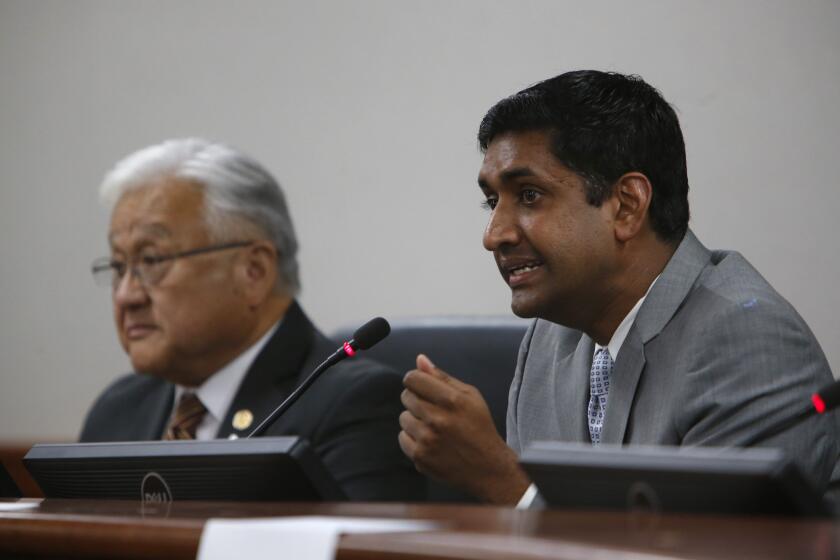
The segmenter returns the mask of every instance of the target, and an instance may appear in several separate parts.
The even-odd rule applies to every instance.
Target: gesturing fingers
[[[401,449],[404,454],[413,462],[415,462],[416,448],[416,443],[407,432],[401,431],[398,435],[398,442]]]
[[[418,368],[408,372],[403,379],[404,386],[422,399],[446,409],[453,410],[462,399],[461,395],[469,390],[469,386],[459,381],[433,365],[426,356],[421,354],[417,359]]]
[[[431,360],[429,357],[424,354],[418,354],[416,358],[416,365],[417,369],[433,375],[442,379],[445,379],[446,375],[442,370],[439,370]]]
[[[439,438],[434,429],[408,411],[403,411],[399,417],[399,424],[402,429],[398,436],[398,442],[404,454],[411,459],[418,471],[429,474],[434,474],[437,468],[435,465],[440,462],[442,456],[448,455],[448,450],[441,447]]]
[[[407,388],[402,391],[400,398],[405,409],[418,419],[423,420],[429,416],[429,407],[433,405],[428,401],[418,396],[415,392]]]
[[[419,354],[416,359],[417,370],[424,372],[436,379],[457,389],[462,389],[465,385],[465,384],[436,366],[426,354]]]
[[[407,433],[415,442],[419,437],[424,427],[423,422],[417,418],[409,411],[403,411],[399,417],[399,424],[403,431]]]
[[[404,454],[415,463],[418,470],[425,472],[423,469],[428,459],[427,454],[434,449],[429,447],[428,443],[430,430],[423,421],[414,416],[410,411],[406,410],[401,413],[399,417],[399,423],[401,430],[398,436],[398,442]]]
[[[432,403],[443,404],[446,395],[454,389],[443,381],[421,370],[414,369],[408,372],[403,379],[403,385],[419,398]]]

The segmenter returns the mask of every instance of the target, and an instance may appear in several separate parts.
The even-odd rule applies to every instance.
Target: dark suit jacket
[[[615,360],[601,443],[683,446],[766,446],[783,448],[820,490],[840,483],[840,468],[836,469],[840,447],[840,415],[813,418],[769,439],[758,439],[761,429],[777,418],[783,418],[809,402],[811,394],[834,380],[829,365],[814,336],[797,313],[740,254],[724,251],[708,251],[690,230],[648,294]],[[510,394],[507,422],[508,444],[519,453],[531,442],[543,440],[589,442],[587,422],[590,371],[595,343],[584,333],[542,320],[536,320],[524,337]]]
[[[398,446],[401,382],[400,374],[377,363],[356,357],[347,360],[326,371],[276,423],[267,430],[266,436],[294,435],[305,437],[349,498],[360,501],[397,500],[417,500],[423,498],[423,481]],[[292,304],[279,327],[251,365],[220,427],[217,437],[226,438],[232,433],[243,437],[288,396],[316,366],[337,348],[337,344],[329,340],[312,325],[296,302]],[[120,378],[104,391],[89,412],[80,437],[81,442],[155,440],[160,438],[173,407],[174,385],[164,380],[141,374],[130,374]],[[233,414],[245,407],[254,414],[255,421],[247,430],[237,431],[232,426]]]

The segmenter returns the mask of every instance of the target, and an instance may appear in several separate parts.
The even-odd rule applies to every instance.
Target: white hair
[[[160,179],[175,178],[194,180],[205,189],[205,222],[211,235],[221,241],[241,233],[245,224],[251,231],[255,228],[273,242],[279,254],[278,262],[279,282],[285,291],[293,295],[300,290],[298,267],[296,256],[298,246],[285,198],[279,185],[271,175],[255,160],[227,146],[197,138],[168,140],[133,153],[118,162],[105,177],[100,187],[100,198],[111,210],[126,191],[144,187]]]

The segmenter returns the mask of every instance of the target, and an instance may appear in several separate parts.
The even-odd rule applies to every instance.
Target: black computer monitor
[[[306,441],[297,437],[266,437],[250,439],[197,441],[168,441],[62,444],[43,444],[33,446],[23,459],[23,463],[48,498],[139,499],[145,503],[167,502],[185,500],[294,501],[342,500],[345,496]]]
[[[18,498],[22,497],[22,493],[3,464],[4,463],[0,462],[0,498]]]
[[[614,446],[549,442],[538,442],[526,449],[519,460],[549,507],[754,515],[830,515],[831,510],[795,465],[777,449],[757,448],[742,449]]]

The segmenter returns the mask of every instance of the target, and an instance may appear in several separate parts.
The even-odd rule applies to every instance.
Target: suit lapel
[[[686,298],[704,269],[710,261],[711,254],[697,239],[693,233],[689,230],[649,293],[637,316],[634,326],[641,344],[645,344],[658,335],[671,319]]]
[[[587,411],[587,405],[589,394],[589,375],[594,347],[594,343],[590,337],[583,333],[574,352],[558,360],[554,370],[562,376],[554,389],[556,401],[559,405],[555,410],[558,415],[557,426],[557,431],[560,441],[572,441],[589,442]],[[560,376],[554,375],[555,380]]]
[[[141,412],[136,417],[141,420],[136,424],[135,432],[126,437],[130,441],[144,441],[159,440],[162,436],[172,411],[175,390],[174,385],[156,378],[150,378],[149,381],[152,386],[151,390],[138,403],[138,408]]]
[[[682,304],[710,259],[710,253],[689,230],[647,296],[619,352],[611,378],[607,411],[602,437],[602,444],[620,444],[624,442],[628,423],[631,414],[637,387],[646,363],[644,346],[659,334],[668,323]]]
[[[610,384],[607,411],[601,438],[601,442],[605,444],[619,444],[623,442],[638,382],[645,364],[644,347],[639,341],[636,328],[631,328],[618,354],[614,369],[610,378]]]
[[[283,318],[280,325],[249,368],[219,428],[216,438],[226,438],[233,434],[243,438],[275,409],[295,388],[300,374],[307,375],[309,371],[301,371],[311,348],[314,336],[314,328],[297,303],[293,302]],[[233,427],[233,417],[239,410],[249,410],[253,416],[253,424],[239,431]]]

